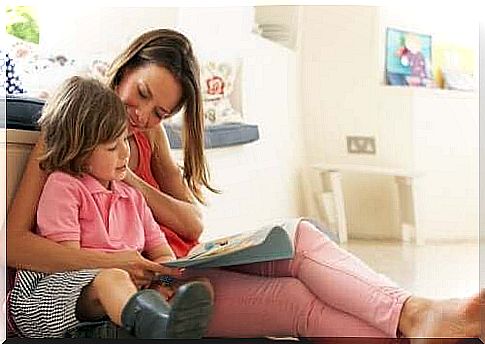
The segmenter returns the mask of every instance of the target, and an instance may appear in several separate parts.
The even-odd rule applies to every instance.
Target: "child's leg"
[[[77,308],[79,318],[85,320],[95,320],[106,315],[117,325],[122,326],[121,317],[122,312],[131,297],[137,293],[137,289],[126,271],[119,269],[106,269],[99,272],[91,284],[84,288],[78,301]]]
[[[98,274],[89,287],[85,288],[83,294],[78,303],[78,308],[80,317],[91,319],[107,314],[115,324],[122,326],[139,338],[155,339],[170,338],[199,338],[206,332],[212,308],[212,296],[208,286],[199,282],[186,283],[178,289],[169,305],[158,291],[148,289],[138,291],[127,272],[119,269],[105,269]]]

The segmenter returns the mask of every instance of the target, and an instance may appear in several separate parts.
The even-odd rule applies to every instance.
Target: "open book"
[[[196,246],[189,252],[187,256],[174,261],[164,263],[165,266],[176,267],[193,267],[202,268],[228,266],[292,258],[294,255],[294,234],[298,223],[301,219],[291,219],[271,224],[258,229],[221,238],[200,244]]]

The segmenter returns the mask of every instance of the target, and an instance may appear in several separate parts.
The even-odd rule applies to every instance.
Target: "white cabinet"
[[[380,111],[400,125],[389,125],[390,131],[389,135],[397,138],[393,145],[399,145],[401,154],[389,159],[402,168],[418,171],[423,175],[416,180],[415,189],[416,214],[420,227],[424,229],[425,238],[432,240],[451,240],[478,238],[479,154],[479,121],[478,94],[474,93],[436,89],[407,88],[383,86],[381,90]],[[389,156],[394,149],[384,147]]]

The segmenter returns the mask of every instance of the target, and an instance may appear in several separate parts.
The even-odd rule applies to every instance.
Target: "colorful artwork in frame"
[[[387,84],[391,85],[410,86],[434,87],[431,64],[431,56],[432,48],[430,35],[409,32],[391,28],[388,28],[386,38],[386,76]]]

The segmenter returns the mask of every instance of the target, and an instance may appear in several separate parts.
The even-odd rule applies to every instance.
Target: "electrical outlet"
[[[371,136],[347,136],[347,149],[348,153],[355,154],[376,154],[376,150],[375,137]]]

